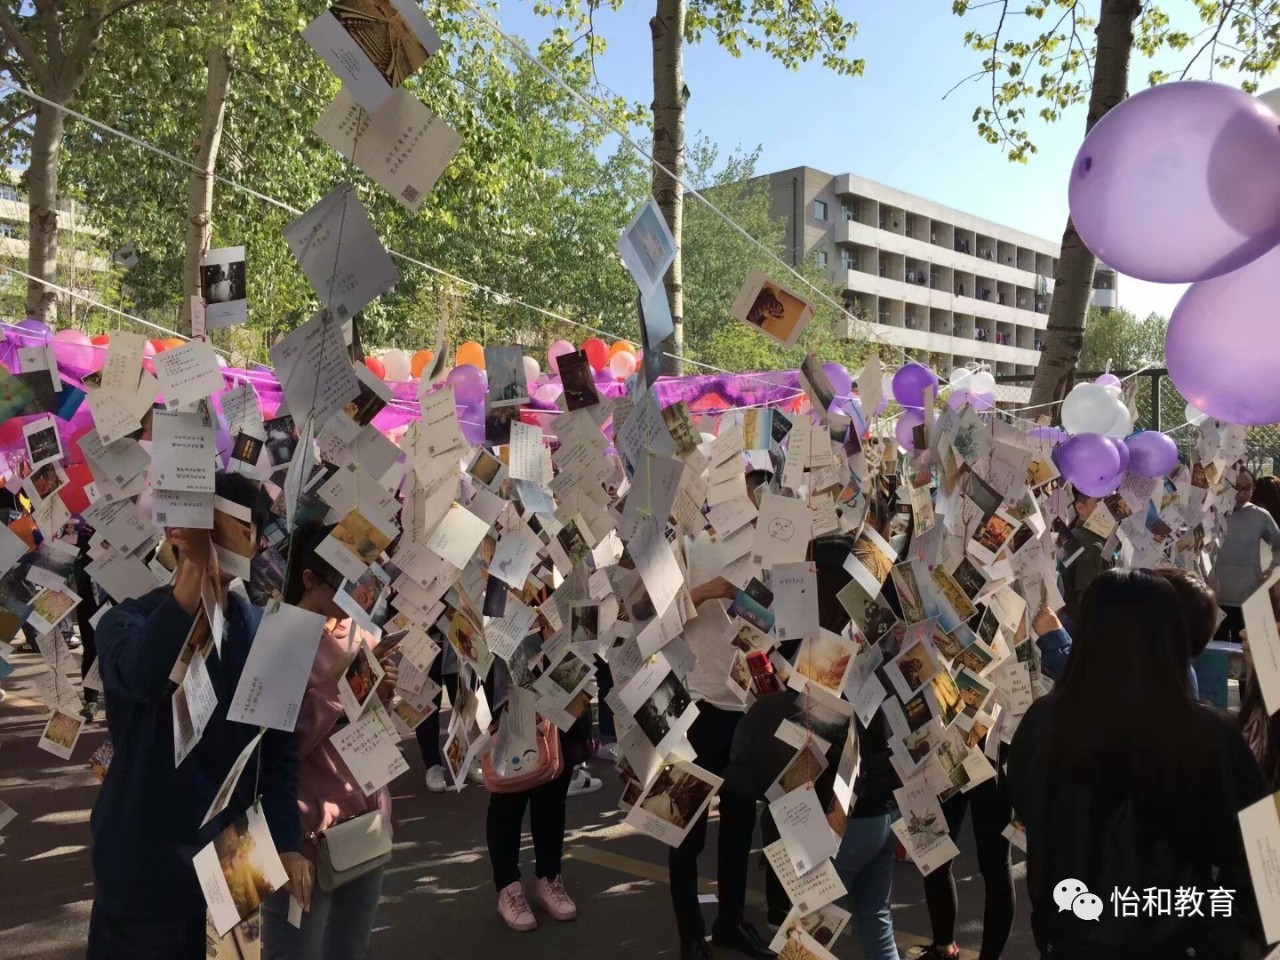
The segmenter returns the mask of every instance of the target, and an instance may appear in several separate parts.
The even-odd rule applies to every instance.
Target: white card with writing
[[[153,418],[153,429],[151,481],[153,488],[198,493],[213,493],[214,486],[216,446],[214,430],[196,413],[156,411]]]
[[[264,612],[227,714],[229,720],[290,732],[294,729],[298,712],[324,628],[325,617],[275,600]]]
[[[164,397],[166,411],[190,405],[221,390],[224,385],[216,354],[211,344],[200,340],[192,340],[181,346],[156,354],[153,359],[160,390]]]

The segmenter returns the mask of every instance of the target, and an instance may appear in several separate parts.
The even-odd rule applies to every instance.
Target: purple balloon
[[[994,394],[977,392],[971,394],[971,404],[975,410],[981,412],[993,409],[995,405]]]
[[[1122,387],[1122,381],[1114,375],[1109,373],[1105,373],[1094,380],[1095,385],[1119,387]]]
[[[1101,261],[1127,275],[1154,282],[1193,282],[1219,276],[1251,262],[1280,241],[1280,120],[1264,103],[1238,88],[1223,84],[1189,81],[1161,85],[1138,92],[1109,111],[1086,137],[1074,162],[1069,188],[1071,218],[1084,243]]]
[[[841,364],[832,362],[822,364],[822,369],[826,374],[832,386],[837,397],[849,396],[852,391],[852,378],[847,368]]]
[[[1054,449],[1055,461],[1063,475],[1078,490],[1088,496],[1098,497],[1108,495],[1116,490],[1123,474],[1119,454],[1109,438],[1096,434],[1079,434],[1068,439]]]
[[[1117,450],[1121,465],[1121,471],[1127,471],[1129,467],[1131,459],[1131,454],[1127,445],[1124,440],[1108,436],[1107,438]]]
[[[952,392],[948,399],[948,406],[953,410],[958,411],[971,402],[974,395],[966,390],[957,390]]]
[[[466,406],[458,412],[459,423],[462,434],[467,441],[472,444],[483,444],[485,440],[485,433],[483,399],[483,393],[481,403]]]
[[[465,364],[454,367],[446,377],[446,382],[453,385],[456,404],[467,407],[483,404],[485,392],[485,381],[482,371],[473,365]],[[480,419],[483,426],[483,414]]]
[[[18,322],[15,327],[24,334],[23,341],[29,344],[34,340],[45,341],[52,339],[52,330],[44,323],[37,318],[29,317]]]
[[[908,452],[917,450],[914,438],[914,428],[921,426],[926,422],[920,410],[908,409],[898,418],[895,428],[895,436],[899,445]]]
[[[1276,303],[1280,301],[1280,247],[1229,275],[1195,284],[1188,289],[1172,313],[1166,337],[1165,354],[1169,374],[1178,390],[1192,406],[1218,420],[1240,425],[1259,425],[1280,422],[1280,385],[1272,350],[1264,346],[1273,340]]]
[[[1144,431],[1130,437],[1124,442],[1130,453],[1129,471],[1136,475],[1146,477],[1160,477],[1169,472],[1178,462],[1178,451],[1175,443],[1170,437],[1155,431]]]
[[[902,407],[922,409],[924,402],[923,396],[925,391],[932,387],[936,393],[939,382],[937,376],[927,367],[915,362],[910,362],[898,370],[894,375],[892,381],[893,396]]]

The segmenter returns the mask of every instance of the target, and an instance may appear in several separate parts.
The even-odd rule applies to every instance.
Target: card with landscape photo
[[[813,305],[791,290],[770,279],[761,271],[753,271],[746,279],[730,309],[730,315],[757,330],[787,348],[794,346],[814,315]]]
[[[863,588],[869,596],[878,596],[890,574],[897,555],[893,547],[874,530],[866,526],[859,535],[849,556],[844,563],[844,568]]]
[[[806,740],[768,788],[765,794],[767,800],[774,801],[792,791],[817,780],[828,765],[825,754],[813,740]]]
[[[523,350],[519,345],[498,347],[484,347],[484,354],[488,384],[485,403],[488,410],[512,406],[519,407],[527,398],[528,394],[523,359]]]
[[[933,568],[931,579],[939,602],[938,609],[938,619],[943,629],[949,632],[961,624],[970,620],[978,612],[976,607],[953,577],[940,565]]]
[[[920,587],[917,581],[916,568],[912,560],[895,565],[892,569],[891,574],[905,622],[911,624],[927,619],[925,606]]]
[[[55,709],[45,725],[38,743],[38,747],[64,760],[70,759],[85,723],[83,718],[60,709]]]
[[[676,243],[664,216],[656,201],[650,198],[636,213],[632,221],[622,233],[617,246],[620,257],[639,288],[642,298],[662,285],[666,273],[675,257]],[[652,345],[657,348],[666,334],[662,334]]]
[[[269,896],[289,881],[273,841],[264,816],[258,807],[251,807],[194,857],[195,870],[218,934],[223,935],[255,914]]]
[[[904,702],[910,698],[934,677],[938,668],[931,655],[928,644],[923,641],[916,641],[903,649],[886,667],[886,673],[899,696]]]
[[[353,722],[359,719],[366,707],[375,697],[378,686],[384,674],[382,666],[374,657],[371,650],[367,645],[360,643],[354,655],[344,671],[338,682],[339,697],[348,719]]]
[[[794,663],[789,685],[794,689],[801,689],[807,679],[836,696],[840,695],[857,649],[853,643],[842,636],[821,628],[818,638],[808,638],[801,641]]]

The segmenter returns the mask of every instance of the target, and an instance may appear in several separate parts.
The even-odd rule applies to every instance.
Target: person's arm
[[[1042,605],[1033,622],[1033,627],[1038,635],[1037,643],[1041,656],[1041,671],[1056,682],[1064,670],[1072,648],[1072,637],[1063,627],[1058,617],[1046,605]]]
[[[97,655],[104,688],[109,695],[133,701],[157,700],[168,692],[170,672],[182,649],[194,619],[170,592],[148,616],[140,612],[135,602],[122,602],[107,612],[100,621],[96,635]]]
[[[1268,565],[1268,570],[1274,570],[1280,563],[1280,528],[1270,513],[1263,510],[1263,526],[1261,538],[1273,549],[1272,563]]]
[[[264,735],[260,744],[262,766],[260,783],[262,807],[273,841],[280,852],[299,852],[303,849],[298,804],[298,763],[297,742],[295,736],[284,731],[268,729]]]

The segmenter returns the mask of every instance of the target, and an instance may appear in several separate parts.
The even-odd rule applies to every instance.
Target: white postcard
[[[1254,674],[1258,682],[1268,714],[1273,715],[1280,711],[1280,631],[1272,611],[1270,596],[1271,589],[1280,579],[1280,567],[1241,605],[1245,627],[1248,631],[1249,649],[1252,657]]]
[[[325,617],[275,600],[265,609],[227,714],[228,720],[292,732],[296,723],[298,712],[324,628]]]
[[[391,90],[374,113],[370,114],[358,103],[350,88],[344,86],[317,122],[314,131],[412,212],[417,213],[421,205],[462,145],[461,136],[406,89]]]
[[[216,352],[210,343],[200,340],[191,340],[179,347],[175,347],[156,354],[153,358],[160,391],[163,395],[165,409],[170,411],[189,406],[223,389],[224,383]]]
[[[823,861],[804,875],[797,875],[784,843],[780,840],[765,847],[763,853],[792,903],[801,914],[809,914],[844,896],[847,891],[830,860]]]
[[[200,269],[201,297],[203,301],[205,326],[206,330],[218,329],[242,323],[247,320],[247,287],[245,247],[214,248],[205,252]]]
[[[322,304],[340,321],[346,321],[399,281],[399,275],[391,258],[384,248],[352,184],[343,183],[286,228],[284,232],[287,245],[300,264]],[[290,401],[290,409],[296,417],[308,407]]]
[[[928,783],[915,780],[893,792],[902,818],[892,825],[893,830],[922,874],[927,875],[938,867],[959,855],[959,851],[949,834],[949,828],[936,794]]]
[[[360,395],[360,385],[348,357],[339,322],[323,309],[271,347],[270,356],[290,410],[301,429],[303,423],[322,425],[331,417]],[[300,451],[307,450],[302,436],[298,445]]]
[[[461,571],[475,555],[489,528],[488,524],[455,501],[450,506],[448,510],[426,542],[426,546]]]
[[[62,460],[63,452],[55,418],[50,414],[22,425],[22,431],[27,448],[29,465],[33,471],[46,464]]]
[[[805,560],[811,536],[812,524],[812,515],[805,501],[773,494],[765,494],[761,500],[752,547],[753,559],[767,570],[781,563],[797,563]]]
[[[834,856],[840,845],[840,838],[832,831],[823,808],[811,783],[805,783],[769,803],[769,808],[795,872],[802,876],[821,863]]]
[[[84,718],[57,707],[47,721],[38,742],[38,747],[64,760],[70,759],[85,723]]]
[[[1263,924],[1265,938],[1269,944],[1280,939],[1280,793],[1262,799],[1241,811],[1238,816],[1258,908]]]
[[[391,721],[380,701],[375,699],[370,707],[359,719],[336,732],[330,739],[365,795],[370,796],[410,768],[398,747],[399,738]]]
[[[243,749],[226,776],[200,825],[201,829],[225,809],[249,761],[266,731],[261,729]]]
[[[153,488],[196,493],[213,493],[214,487],[216,446],[214,430],[196,413],[156,411],[153,418],[153,429],[151,481]]]
[[[150,463],[150,455],[137,441],[130,438],[121,438],[107,446],[96,427],[81,435],[77,442],[86,458],[108,478],[121,487],[147,469]]]
[[[617,247],[620,257],[639,288],[642,295],[649,293],[663,284],[664,277],[675,257],[676,245],[663,213],[655,200],[649,199],[636,213],[631,222],[621,235]],[[651,343],[658,344],[672,331],[651,330]]]
[[[96,584],[117,603],[140,597],[163,585],[140,558],[111,549],[86,565],[86,571]]]

